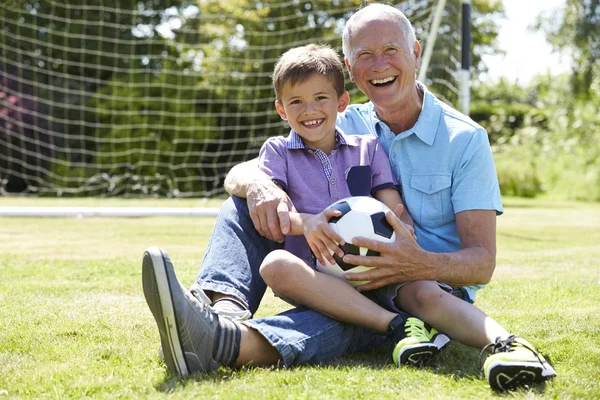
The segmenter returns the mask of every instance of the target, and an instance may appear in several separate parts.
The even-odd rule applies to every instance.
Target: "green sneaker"
[[[438,346],[430,340],[431,332],[426,326],[424,322],[414,317],[408,317],[404,326],[405,337],[398,342],[395,347],[392,356],[394,361],[397,366],[404,365],[419,367],[423,366],[439,352]]]
[[[483,366],[483,374],[493,390],[502,392],[519,388],[530,388],[532,384],[543,382],[556,376],[555,370],[538,351],[524,339],[512,335],[503,340],[498,337],[495,342],[488,345],[482,351],[482,355],[487,349],[491,347],[492,353],[486,360]]]

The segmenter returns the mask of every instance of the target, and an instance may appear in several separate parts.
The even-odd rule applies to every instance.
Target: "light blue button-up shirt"
[[[347,134],[375,134],[387,153],[394,173],[401,185],[403,201],[415,222],[415,229],[420,247],[433,252],[454,252],[461,248],[457,230],[455,214],[467,210],[495,210],[499,216],[503,213],[497,176],[487,133],[483,128],[470,119],[439,100],[420,83],[419,84],[424,93],[423,109],[415,125],[408,130],[395,135],[385,123],[380,120],[372,103],[349,106],[344,113],[338,115],[337,126]],[[475,292],[480,286],[468,288],[473,300]]]

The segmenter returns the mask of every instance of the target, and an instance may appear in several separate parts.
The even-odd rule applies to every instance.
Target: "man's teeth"
[[[309,126],[316,125],[322,122],[324,120],[320,119],[318,120],[304,121],[303,124]]]
[[[389,82],[395,79],[395,77],[387,77],[389,78],[379,79],[375,79],[371,81],[372,83],[377,85],[380,84],[384,84]]]

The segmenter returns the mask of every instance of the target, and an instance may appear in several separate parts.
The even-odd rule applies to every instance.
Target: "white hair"
[[[398,23],[405,34],[410,49],[412,49],[417,41],[414,29],[411,23],[405,15],[399,10],[393,6],[376,3],[371,3],[353,14],[346,23],[342,35],[342,50],[345,58],[347,58],[351,64],[352,63],[351,42],[351,36],[354,25],[363,15],[369,14],[373,16],[390,20]]]

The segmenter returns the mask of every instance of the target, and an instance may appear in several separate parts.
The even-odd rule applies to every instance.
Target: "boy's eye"
[[[295,104],[300,104],[300,100],[296,99],[297,100],[293,100],[289,103],[290,105]]]
[[[323,100],[327,99],[327,96],[319,96],[318,95],[317,100]]]

